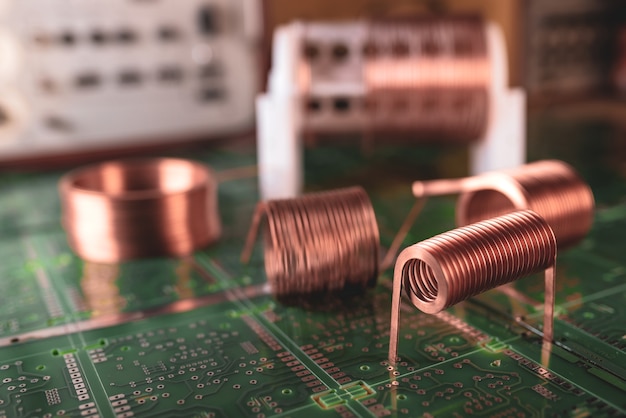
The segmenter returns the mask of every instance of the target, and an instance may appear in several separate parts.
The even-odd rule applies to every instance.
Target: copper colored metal
[[[546,220],[532,210],[515,212],[452,230],[411,246],[402,251],[395,264],[392,303],[389,360],[394,364],[397,358],[401,296],[403,287],[408,298],[415,307],[426,313],[433,314],[480,293],[540,271],[545,271],[545,292],[543,340],[551,344],[553,337],[553,323],[555,288],[555,269],[557,246],[555,235]]]
[[[371,24],[365,52],[364,78],[368,93],[366,101],[369,127],[374,130],[396,130],[410,132],[420,136],[465,143],[480,138],[487,126],[488,110],[488,87],[490,80],[490,68],[486,41],[484,20],[466,18],[424,19],[413,22],[376,22]]]
[[[308,131],[342,131],[358,125],[366,132],[395,132],[406,133],[423,140],[450,141],[462,143],[478,140],[486,130],[489,112],[489,87],[491,80],[491,69],[486,34],[486,24],[481,18],[467,17],[426,18],[392,21],[373,21],[358,27],[333,35],[331,26],[322,34],[318,31],[305,41],[302,69],[302,89],[307,92],[305,102],[319,104],[313,107],[308,106],[304,124]],[[333,107],[336,99],[349,101],[350,109],[336,110],[342,114],[342,123],[324,118],[324,108]],[[342,82],[346,93],[330,96],[325,86]],[[340,36],[345,36],[346,57],[338,58],[333,56],[341,45],[335,40]],[[318,52],[313,56],[309,53],[313,44]],[[356,81],[363,91],[351,87]]]
[[[263,216],[268,219],[264,235],[264,255],[266,275],[274,295],[279,297],[337,292],[348,290],[360,290],[375,285],[378,274],[379,250],[379,232],[374,212],[366,192],[360,186],[330,191],[306,194],[296,198],[260,202],[257,206],[242,257],[243,263],[249,260]]]
[[[70,247],[83,259],[96,262],[113,263],[133,258],[157,256],[183,256],[218,239],[221,232],[217,203],[217,184],[213,173],[205,166],[195,162],[179,159],[158,158],[151,159],[111,161],[72,171],[61,178],[59,186],[62,205],[62,222],[67,234]]]
[[[413,194],[418,198],[429,196],[460,193],[456,209],[456,219],[458,227],[518,210],[530,209],[542,215],[554,231],[559,247],[564,248],[575,245],[585,237],[591,228],[593,220],[594,200],[590,187],[582,180],[572,167],[562,161],[552,160],[545,160],[527,164],[511,170],[492,172],[473,177],[450,180],[418,181],[413,184]]]

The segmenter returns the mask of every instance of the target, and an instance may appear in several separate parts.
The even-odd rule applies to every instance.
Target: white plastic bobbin
[[[261,198],[265,200],[294,197],[300,194],[304,183],[302,134],[306,124],[303,103],[308,94],[313,92],[322,96],[360,97],[367,94],[362,80],[345,78],[341,73],[337,79],[312,85],[310,70],[301,57],[303,45],[309,35],[353,44],[355,37],[364,37],[369,24],[366,20],[346,23],[319,23],[305,24],[297,22],[278,28],[274,35],[272,61],[267,93],[257,97],[257,138],[259,177]],[[520,166],[526,161],[525,142],[525,93],[520,89],[508,88],[508,69],[503,35],[499,27],[492,23],[486,23],[485,30],[490,69],[490,81],[488,85],[489,111],[487,125],[483,136],[471,145],[470,167],[472,174]],[[365,119],[356,116],[340,124],[336,123],[324,126],[324,118],[309,123],[325,132],[342,132]],[[351,65],[358,65],[359,60],[352,58]]]

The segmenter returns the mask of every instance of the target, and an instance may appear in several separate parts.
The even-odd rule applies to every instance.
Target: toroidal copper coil
[[[112,263],[134,258],[156,256],[183,256],[218,239],[221,232],[217,203],[217,183],[212,171],[205,166],[195,162],[179,159],[158,158],[107,162],[72,171],[62,178],[59,185],[63,212],[62,222],[67,234],[69,245],[81,258],[95,262]]]
[[[489,90],[491,72],[485,22],[478,18],[464,17],[428,18],[395,21],[377,21],[348,24],[343,27],[331,24],[306,26],[303,47],[305,64],[301,71],[301,83],[306,93],[306,114],[305,127],[312,131],[341,129],[323,116],[329,112],[342,116],[344,127],[360,123],[362,129],[377,131],[398,131],[409,132],[420,137],[466,142],[480,138],[487,126],[489,110]],[[337,85],[334,92],[330,93],[330,85]]]
[[[585,237],[590,229],[593,221],[594,199],[590,188],[568,164],[555,160],[545,160],[524,165],[514,169],[487,173],[478,176],[461,179],[449,180],[419,181],[413,184],[413,194],[419,197],[461,192],[456,209],[457,225],[462,226],[517,210],[530,209],[542,215],[554,231],[560,248],[575,245]]]
[[[242,258],[248,260],[263,214],[267,219],[264,243],[265,272],[273,293],[278,297],[358,290],[373,286],[378,275],[379,249],[379,232],[374,212],[367,194],[360,186],[330,191],[306,194],[292,199],[272,200],[259,203]]]
[[[394,359],[397,347],[398,321],[401,289],[403,288],[412,304],[423,312],[432,314],[485,291],[540,271],[546,271],[546,306],[544,314],[544,339],[552,340],[552,321],[554,302],[554,268],[557,250],[556,238],[547,221],[532,210],[514,212],[449,231],[406,248],[399,255],[394,268],[394,285],[391,329],[392,333],[390,359]]]

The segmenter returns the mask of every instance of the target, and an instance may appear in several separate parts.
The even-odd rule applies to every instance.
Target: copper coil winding
[[[409,21],[375,21],[367,23],[360,42],[352,40],[345,48],[351,47],[356,50],[336,58],[334,63],[324,60],[321,52],[310,54],[312,40],[307,40],[304,47],[309,87],[322,84],[329,78],[347,78],[340,69],[332,70],[333,64],[339,68],[343,65],[354,73],[351,78],[362,80],[365,92],[363,97],[355,101],[353,107],[362,109],[364,129],[375,131],[394,131],[407,132],[425,139],[434,138],[439,142],[443,140],[459,142],[467,142],[478,139],[486,130],[489,111],[489,86],[491,74],[485,28],[485,22],[478,18],[464,17],[414,19]],[[324,103],[325,98],[317,95],[317,91],[314,87],[309,90],[307,102]],[[351,101],[348,95],[335,97],[334,104]],[[330,44],[327,49],[337,56],[338,44]],[[307,109],[308,117],[318,111],[319,105]],[[349,113],[340,108],[342,113]]]
[[[245,263],[249,258],[263,214],[267,219],[264,237],[264,255],[266,276],[273,292],[277,297],[360,290],[374,285],[378,274],[379,250],[379,232],[371,202],[363,189],[357,187],[308,194],[291,199],[265,201],[258,204],[242,258]]]
[[[219,239],[221,228],[217,205],[217,182],[211,170],[202,164],[180,159],[157,158],[147,159],[105,162],[70,172],[61,179],[59,185],[62,207],[62,222],[67,234],[69,245],[81,258],[95,262],[112,263],[135,258],[157,256],[184,256]]]
[[[567,248],[575,245],[585,238],[592,226],[595,205],[591,189],[572,167],[562,161],[554,160],[545,160],[526,164],[515,169],[490,172],[476,176],[458,179],[449,179],[413,182],[413,195],[419,199],[411,211],[394,239],[382,264],[383,268],[390,267],[397,252],[408,231],[417,218],[425,202],[426,197],[451,194],[460,194],[456,207],[456,226],[462,226],[515,211],[529,209],[535,211],[545,219],[554,231],[560,249]]]
[[[547,221],[533,211],[528,210],[515,212],[455,229],[413,245],[402,251],[395,263],[392,308],[390,360],[396,359],[400,299],[402,287],[413,305],[425,313],[433,314],[482,292],[544,270],[546,271],[546,300],[544,312],[544,340],[552,341],[552,320],[554,308],[554,269],[557,251],[557,244],[555,236]]]
[[[514,169],[487,173],[478,176],[461,179],[449,180],[420,181],[413,184],[413,194],[418,197],[455,193],[461,193],[456,208],[457,225],[461,226],[517,210],[531,209],[544,217],[554,231],[560,248],[564,248],[577,244],[587,235],[593,223],[594,199],[590,187],[584,182],[571,166],[561,161],[553,160],[546,160],[526,164]]]
[[[462,18],[423,20],[408,24],[386,22],[372,23],[366,45],[377,52],[366,53],[364,76],[368,93],[367,99],[369,119],[373,129],[391,129],[417,132],[425,136],[437,136],[437,140],[467,141],[479,138],[486,128],[488,111],[488,99],[489,67],[484,24],[480,19]],[[407,109],[410,117],[406,117]]]
[[[563,248],[575,245],[587,235],[593,223],[594,201],[591,189],[580,177],[571,166],[561,161],[547,160],[528,164],[512,170],[504,171],[499,174],[493,174],[492,187],[483,190],[469,191],[461,194],[457,204],[457,224],[461,226],[516,210],[531,209],[544,217],[555,233],[559,247]],[[503,186],[498,186],[497,176],[501,177]],[[506,177],[512,188],[503,185]],[[520,194],[524,197],[518,201],[516,194]],[[519,192],[513,193],[514,186]]]

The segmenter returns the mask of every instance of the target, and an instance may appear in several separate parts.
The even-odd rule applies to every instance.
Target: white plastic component
[[[34,157],[170,142],[182,139],[221,137],[250,131],[253,127],[255,98],[259,86],[258,45],[261,34],[261,8],[252,0],[166,0],[152,1],[104,0],[0,0],[0,113],[7,116],[0,124],[0,160]],[[19,97],[20,121],[11,121],[15,101],[6,97]]]
[[[506,48],[501,30],[494,23],[488,23],[486,32],[491,68],[492,81],[489,92],[490,102],[490,111],[487,129],[482,139],[471,146],[470,163],[471,174],[478,174],[491,171],[516,167],[526,162],[526,96],[523,90],[518,88],[508,89],[508,67],[506,57]]]
[[[314,93],[319,96],[329,96],[362,97],[366,92],[364,83],[354,75],[360,73],[352,68],[361,65],[360,57],[354,54],[348,58],[349,62],[342,66],[343,70],[332,68],[332,63],[322,63],[323,77],[316,77],[317,85],[311,85],[311,71],[301,60],[301,52],[304,39],[321,39],[339,41],[348,44],[362,40],[366,29],[367,22],[347,23],[320,23],[310,24],[294,23],[278,28],[274,36],[272,62],[267,93],[258,97],[257,104],[259,182],[262,199],[269,199],[293,197],[301,193],[303,184],[303,167],[302,132],[306,127],[327,132],[340,132],[357,128],[367,122],[367,115],[361,112],[348,112],[339,119],[334,115],[322,112],[315,116],[307,115],[308,121],[303,117],[304,101],[308,94]],[[496,26],[490,23],[485,26],[491,78],[488,91],[490,112],[484,137],[471,146],[471,159],[470,163],[472,174],[517,166],[525,163],[525,93],[520,89],[510,89],[508,85],[506,52],[502,31]]]

